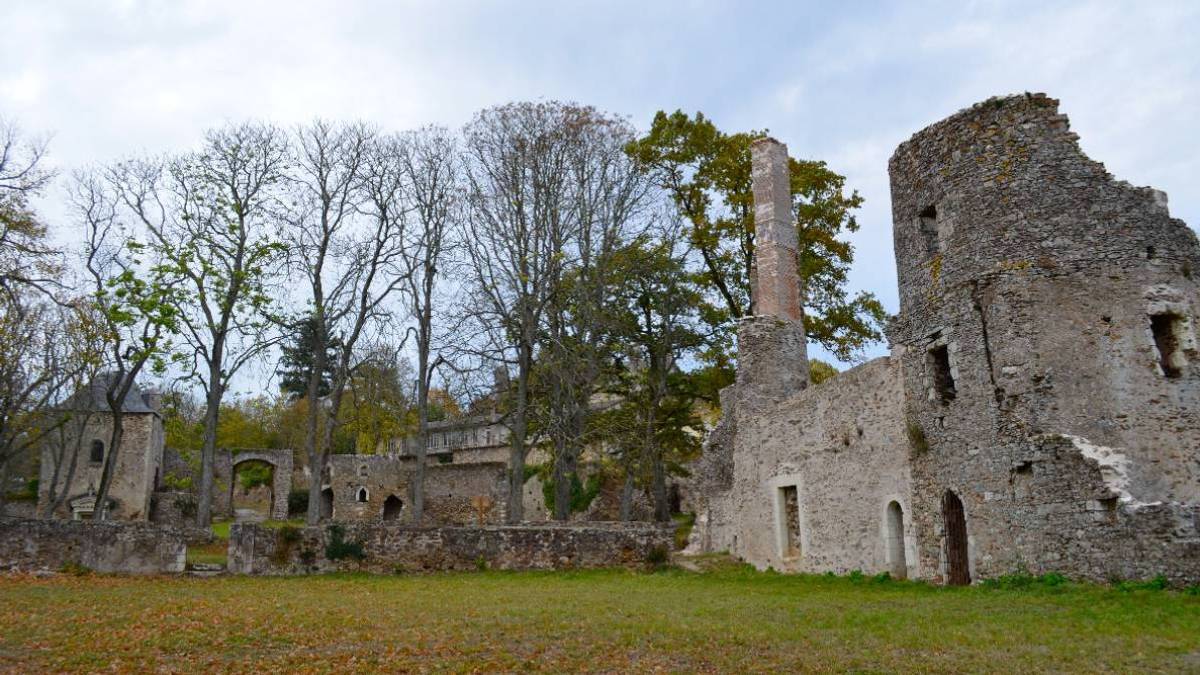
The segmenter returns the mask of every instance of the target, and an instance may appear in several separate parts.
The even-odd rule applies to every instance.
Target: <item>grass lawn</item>
[[[679,571],[640,573],[614,570],[552,573],[480,573],[419,576],[327,576],[303,578],[142,578],[62,575],[52,578],[0,577],[0,670],[151,670],[195,672],[217,670],[422,670],[780,671],[789,670],[942,671],[1200,671],[1200,596],[1164,591],[1125,591],[1083,586],[1036,587],[1027,589],[937,588],[919,584],[757,573],[736,565],[700,573]]]

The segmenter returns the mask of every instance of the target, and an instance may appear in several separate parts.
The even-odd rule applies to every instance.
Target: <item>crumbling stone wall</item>
[[[1119,182],[1083,154],[1055,100],[1040,94],[991,99],[927,128],[899,147],[890,163],[901,312],[888,331],[892,341],[905,347],[903,361],[908,417],[922,429],[930,450],[913,459],[915,517],[921,565],[944,578],[946,543],[939,502],[948,489],[960,496],[966,510],[973,577],[998,575],[1022,567],[1098,576],[1114,571],[1188,577],[1200,564],[1194,553],[1194,525],[1178,527],[1172,554],[1133,564],[1132,548],[1165,544],[1161,512],[1193,513],[1200,494],[1200,367],[1193,328],[1200,303],[1200,249],[1194,233],[1167,213],[1165,194]],[[1151,320],[1166,311],[1177,318],[1178,372],[1166,373]],[[1079,442],[1046,446],[1045,435],[1071,437]],[[1120,456],[1106,468],[1098,455]]]
[[[39,570],[58,571],[68,564],[81,565],[95,571],[107,573],[148,574],[182,572],[185,564],[185,534],[180,530],[142,523],[112,521],[100,522],[86,522],[63,520],[0,519],[0,570],[34,571]]]
[[[385,500],[392,496],[403,502],[399,520],[408,522],[411,497],[412,468],[393,456],[335,455],[331,457],[331,486],[334,496],[333,519],[341,521],[382,521]],[[502,522],[506,511],[507,489],[506,485],[507,465],[503,463],[476,463],[472,464],[438,464],[427,466],[425,472],[425,517],[429,524],[468,524],[477,522],[477,513],[472,500],[477,496],[487,497],[493,504],[484,517],[485,524]],[[364,489],[366,501],[359,500]]]
[[[885,571],[889,569],[886,514],[889,503],[896,501],[906,515],[905,537],[912,540],[906,517],[911,511],[909,462],[910,447],[904,432],[902,379],[898,360],[883,357],[857,367],[791,397],[760,408],[736,403],[736,433],[718,441],[732,446],[733,464],[728,490],[710,495],[698,517],[695,537],[706,541],[698,547],[709,550],[727,550],[761,568],[810,572]],[[789,520],[799,522],[799,539],[791,552],[786,541]],[[907,558],[909,576],[920,574],[914,551]],[[797,505],[799,513],[789,513],[789,501]]]
[[[349,523],[299,529],[290,534],[241,522],[231,527],[229,570],[235,573],[270,575],[355,570],[366,570],[384,573],[474,570],[483,567],[508,570],[584,568],[643,565],[655,555],[671,550],[672,528],[649,523],[597,523],[565,525],[549,524],[510,526],[416,528],[393,524]],[[335,535],[343,541],[360,545],[364,558],[348,557],[332,561],[326,556],[327,548]]]

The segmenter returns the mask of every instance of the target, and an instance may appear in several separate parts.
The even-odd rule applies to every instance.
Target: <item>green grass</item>
[[[1200,670],[1200,597],[1182,593],[1037,583],[1008,587],[941,588],[902,582],[761,573],[709,559],[702,574],[674,570],[653,574],[613,570],[551,573],[485,573],[396,576],[145,578],[64,575],[52,578],[0,577],[0,670],[162,670],[171,671],[285,670],[616,671],[970,671],[974,672]]]

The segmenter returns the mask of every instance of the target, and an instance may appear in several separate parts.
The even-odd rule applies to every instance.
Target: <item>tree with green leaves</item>
[[[281,344],[281,354],[276,373],[280,378],[279,388],[281,392],[291,400],[303,398],[308,393],[308,385],[317,361],[314,352],[322,344],[326,355],[321,359],[323,372],[317,380],[317,397],[324,397],[329,394],[337,350],[340,346],[336,338],[321,337],[316,334],[320,327],[314,314],[307,314],[293,325],[290,339]]]
[[[628,425],[614,436],[626,477],[622,498],[622,517],[627,517],[635,483],[648,484],[653,501],[655,520],[664,521],[671,519],[666,474],[699,453],[703,425],[696,412],[697,380],[683,365],[708,344],[712,333],[700,318],[702,289],[688,269],[689,247],[678,223],[669,223],[653,238],[645,238],[625,249],[615,262],[625,280],[618,298],[624,315],[618,329],[622,344],[626,345],[626,360],[614,370],[612,391],[622,400],[617,417]]]
[[[755,249],[750,144],[765,132],[724,133],[699,112],[692,118],[682,112],[658,112],[648,133],[626,148],[632,157],[668,192],[688,225],[686,235],[700,262],[699,277],[706,291],[703,306],[704,319],[713,326],[727,325],[754,312],[752,279]],[[859,359],[865,346],[882,338],[882,324],[887,316],[880,302],[869,292],[849,293],[845,286],[854,248],[840,236],[859,229],[854,213],[863,201],[856,191],[846,194],[845,179],[820,161],[790,159],[793,204],[799,236],[798,266],[802,280],[801,295],[807,336],[843,360]],[[731,333],[726,331],[725,351],[730,348]]]
[[[288,160],[285,134],[267,124],[233,124],[207,132],[201,150],[165,161],[148,160],[122,163],[111,171],[125,205],[147,233],[147,243],[165,274],[178,278],[187,291],[181,296],[179,320],[182,341],[188,348],[189,377],[201,384],[205,395],[204,439],[201,454],[201,471],[196,520],[202,528],[210,523],[213,494],[213,470],[221,405],[233,376],[279,340],[269,287],[280,268],[284,247],[274,238],[274,213]]]

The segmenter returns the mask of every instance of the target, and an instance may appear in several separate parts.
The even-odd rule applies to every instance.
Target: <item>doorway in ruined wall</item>
[[[395,521],[399,519],[403,508],[403,502],[395,495],[390,495],[383,503],[382,519],[385,521]]]
[[[904,533],[904,516],[902,506],[896,501],[891,501],[886,508],[885,523],[887,558],[889,573],[893,578],[902,580],[907,578],[907,566]]]
[[[235,520],[239,522],[258,522],[271,519],[273,513],[276,496],[273,491],[275,466],[260,460],[237,461],[233,466],[231,472],[229,503]]]
[[[945,536],[946,582],[950,585],[969,585],[971,581],[969,565],[968,539],[964,508],[960,499],[953,491],[947,490],[943,496],[942,508]]]
[[[798,485],[788,485],[779,488],[779,497],[783,511],[782,554],[784,558],[797,558],[802,556]]]
[[[322,520],[327,520],[332,518],[333,514],[334,496],[332,488],[326,487],[320,492],[320,499],[319,518]]]

